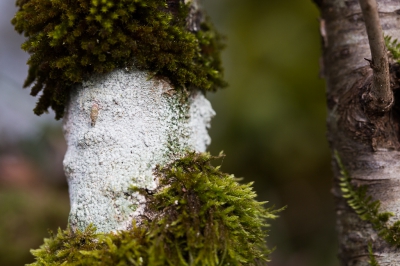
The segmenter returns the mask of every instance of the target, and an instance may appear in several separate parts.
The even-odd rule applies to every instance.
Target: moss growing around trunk
[[[17,0],[18,11],[12,21],[17,31],[24,34],[28,39],[21,47],[30,53],[29,66],[29,73],[24,85],[26,87],[34,83],[30,94],[34,96],[43,91],[34,111],[38,116],[51,108],[56,112],[56,119],[61,118],[71,88],[96,73],[106,73],[118,67],[123,68],[135,67],[169,79],[176,89],[188,89],[195,88],[205,91],[212,91],[224,86],[220,59],[221,39],[209,23],[202,23],[198,32],[190,32],[187,28],[187,17],[190,6],[182,4],[169,9],[166,0],[77,0],[73,1],[57,0]]]
[[[160,185],[157,190],[151,192],[136,188],[131,189],[141,192],[147,198],[146,214],[140,227],[134,226],[131,230],[107,234],[97,234],[95,228],[91,227],[87,228],[85,232],[73,232],[69,229],[61,231],[47,239],[40,249],[32,251],[37,261],[31,265],[157,265],[163,266],[168,265],[259,265],[267,262],[270,251],[265,244],[267,221],[276,218],[277,210],[263,208],[264,202],[255,201],[256,195],[249,184],[239,184],[234,176],[221,172],[218,167],[213,167],[209,161],[222,157],[214,157],[207,154],[188,153],[186,157],[182,158],[163,168],[158,168],[155,174],[159,177]]]

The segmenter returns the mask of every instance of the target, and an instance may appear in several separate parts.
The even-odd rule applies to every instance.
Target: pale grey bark
[[[99,232],[106,232],[129,229],[133,220],[138,221],[143,213],[144,200],[142,196],[128,189],[132,185],[151,190],[158,186],[153,171],[157,165],[163,165],[185,155],[187,151],[204,152],[210,141],[207,131],[211,117],[215,114],[206,98],[201,92],[192,93],[186,102],[184,93],[176,93],[168,82],[162,79],[150,78],[147,72],[136,70],[117,70],[106,75],[93,77],[74,90],[71,95],[64,121],[64,131],[68,147],[64,162],[65,173],[68,179],[71,204],[69,223],[72,228],[84,229],[91,223],[96,226]]]
[[[369,112],[366,107],[366,103],[362,96],[371,85],[372,81],[372,70],[368,62],[364,58],[371,59],[370,49],[362,13],[358,1],[329,0],[316,1],[321,9],[321,19],[323,47],[323,58],[324,74],[327,84],[328,124],[328,137],[332,150],[338,150],[343,162],[353,179],[354,185],[368,185],[368,194],[375,199],[382,201],[381,210],[394,212],[395,216],[389,221],[400,220],[400,147],[399,104],[397,99],[389,112],[383,114]],[[367,248],[368,242],[372,242],[374,251],[380,265],[400,265],[400,251],[391,247],[377,235],[370,224],[361,220],[343,199],[338,184],[340,175],[336,163],[334,163],[335,182],[334,193],[336,201],[337,227],[339,238],[339,257],[342,265],[369,265]],[[378,0],[379,15],[384,33],[400,40],[400,24],[399,15],[400,5],[397,0]],[[396,70],[392,64],[391,75],[392,88],[395,92],[399,87],[399,82],[395,74]]]

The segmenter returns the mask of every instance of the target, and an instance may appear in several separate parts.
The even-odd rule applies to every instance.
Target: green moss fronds
[[[21,47],[30,53],[28,76],[24,85],[26,87],[32,85],[31,95],[35,96],[42,92],[34,112],[39,115],[51,108],[56,112],[56,119],[61,118],[71,88],[96,73],[107,73],[118,67],[125,68],[134,66],[151,72],[155,75],[167,77],[177,89],[188,89],[195,88],[205,91],[212,91],[225,85],[222,76],[222,69],[219,56],[222,46],[220,38],[209,23],[202,23],[200,32],[191,32],[187,30],[186,23],[189,7],[182,4],[178,6],[177,12],[169,12],[166,0],[78,0],[74,1],[54,0],[17,0],[18,11],[12,21],[17,31],[24,34],[28,39]]]
[[[221,157],[214,157],[208,154],[189,153],[187,156],[164,168],[158,168],[157,173],[160,180],[160,188],[154,196],[148,197],[149,207],[149,212],[156,210],[161,222],[163,234],[167,234],[169,244],[178,248],[170,251],[176,257],[182,257],[192,265],[235,265],[250,264],[259,259],[264,260],[269,252],[265,244],[266,233],[265,228],[267,219],[274,219],[276,212],[262,207],[265,203],[255,201],[256,194],[252,189],[252,183],[246,184],[239,184],[234,176],[221,172],[218,167],[213,167],[210,162]],[[175,238],[185,232],[182,239]]]
[[[249,184],[239,184],[234,176],[223,173],[218,168],[211,165],[211,161],[221,157],[214,157],[208,154],[189,153],[186,157],[180,159],[165,167],[156,169],[156,174],[160,180],[160,185],[157,191],[150,192],[143,189],[131,188],[142,193],[147,198],[146,214],[147,218],[139,228],[134,226],[130,231],[122,231],[115,234],[96,234],[93,227],[87,228],[85,232],[72,232],[69,228],[46,240],[39,250],[32,251],[36,258],[36,262],[30,265],[172,265],[202,265],[206,266],[227,265],[259,265],[268,261],[268,256],[271,250],[267,248],[265,240],[267,233],[268,220],[275,219],[278,211],[262,207],[265,203],[255,201],[256,195]]]
[[[397,39],[394,39],[392,42],[392,37],[390,36],[384,36],[385,44],[388,50],[392,55],[394,60],[396,60],[399,64],[400,52],[400,43],[398,43]]]
[[[369,259],[368,264],[369,262],[370,266],[379,266],[379,263],[377,261],[373,251],[372,244],[370,243],[368,243],[368,251]]]
[[[117,234],[97,234],[96,230],[93,226],[89,226],[84,232],[78,230],[74,232],[69,228],[63,231],[60,228],[55,236],[52,232],[50,238],[46,239],[40,249],[30,251],[36,257],[36,262],[28,265],[34,266],[79,265],[83,266],[92,265],[149,265],[141,256],[147,254],[148,242],[145,230],[135,227],[129,231],[122,231]]]

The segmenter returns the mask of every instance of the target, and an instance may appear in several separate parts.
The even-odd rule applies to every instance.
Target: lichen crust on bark
[[[93,224],[99,232],[105,232],[130,229],[133,220],[139,221],[143,211],[144,197],[128,189],[132,185],[150,190],[155,189],[157,183],[153,171],[157,165],[163,165],[184,155],[188,150],[204,152],[210,141],[206,128],[210,126],[210,119],[215,114],[208,101],[201,92],[194,92],[188,96],[181,92],[176,92],[168,82],[162,79],[154,78],[149,79],[149,73],[135,69],[129,70],[118,69],[108,74],[93,76],[72,91],[64,122],[64,131],[68,147],[64,162],[64,168],[68,179],[71,204],[69,223],[72,229],[77,228],[84,230],[89,224]],[[94,106],[97,112],[95,122],[92,115]]]

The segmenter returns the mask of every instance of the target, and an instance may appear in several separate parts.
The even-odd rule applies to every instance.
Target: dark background
[[[331,179],[329,152],[325,136],[325,115],[324,82],[319,77],[318,63],[320,52],[320,39],[318,31],[318,10],[310,0],[204,0],[205,8],[217,27],[227,38],[227,47],[223,54],[226,78],[231,86],[208,96],[217,114],[213,121],[210,133],[212,137],[211,152],[217,155],[222,149],[227,155],[223,162],[222,170],[243,178],[245,182],[254,181],[260,199],[278,207],[287,205],[287,209],[272,223],[268,240],[270,246],[278,247],[272,255],[271,266],[337,266],[333,200],[330,193]],[[65,152],[65,145],[61,130],[61,123],[53,120],[53,114],[36,117],[32,111],[36,100],[21,86],[28,70],[25,64],[28,57],[19,48],[24,39],[15,32],[9,22],[16,11],[13,0],[0,1],[0,265],[11,266],[32,262],[29,249],[38,247],[48,235],[47,229],[65,228],[69,209],[68,192],[62,170],[62,159]]]

